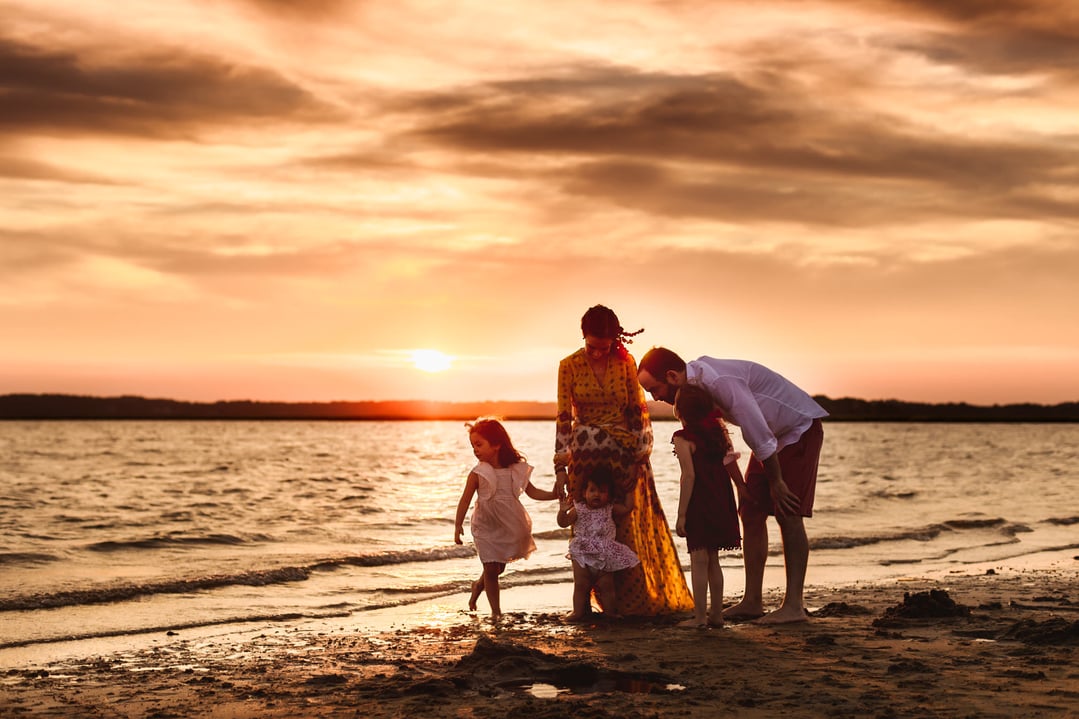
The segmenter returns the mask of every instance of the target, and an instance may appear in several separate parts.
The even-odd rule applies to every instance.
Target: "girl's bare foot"
[[[708,619],[708,626],[718,628],[722,628],[725,626],[725,622],[724,618],[721,613],[719,616],[710,615]]]
[[[707,628],[708,624],[707,622],[699,620],[696,618],[681,621],[677,626],[681,628],[695,628],[700,629]]]
[[[477,611],[477,602],[478,598],[483,591],[484,586],[481,580],[478,580],[472,583],[472,590],[468,605],[470,611]]]

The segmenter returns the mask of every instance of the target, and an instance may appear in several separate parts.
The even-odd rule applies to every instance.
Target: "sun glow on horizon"
[[[435,373],[449,369],[452,363],[453,358],[437,350],[427,349],[417,349],[412,351],[411,356],[411,361],[416,368],[424,372]]]

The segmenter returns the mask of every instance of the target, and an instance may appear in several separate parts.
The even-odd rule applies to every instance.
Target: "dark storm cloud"
[[[1056,0],[877,0],[876,5],[890,8],[898,14],[920,14],[945,18],[959,22],[981,24],[1004,27],[1065,27],[1079,16],[1074,4]],[[864,6],[868,4],[862,0],[847,2],[841,0],[836,4],[853,4]],[[1072,27],[1072,32],[1079,32],[1079,28]]]
[[[936,21],[937,25],[911,40],[896,41],[894,47],[904,51],[921,54],[939,63],[955,65],[971,71],[992,74],[1036,73],[1048,75],[1079,76],[1079,7],[1073,2],[1060,2],[1056,0],[1005,0],[990,2],[979,0],[881,0],[875,5],[895,15],[919,17]],[[858,7],[865,7],[865,2],[859,0]]]
[[[596,197],[666,215],[742,220],[785,218],[815,224],[863,225],[901,216],[909,220],[970,216],[1008,218],[1032,215],[1074,219],[1079,213],[1073,204],[1038,195],[1045,186],[1079,186],[1079,161],[1074,153],[1062,152],[1061,138],[988,140],[950,134],[945,127],[925,127],[882,113],[866,114],[841,101],[825,104],[776,73],[764,72],[745,80],[720,74],[675,77],[637,74],[625,69],[619,86],[633,92],[614,92],[606,81],[592,89],[558,78],[496,84],[455,94],[441,94],[415,99],[428,124],[413,136],[473,155],[519,157],[535,154],[562,158],[564,165],[549,179],[563,183],[569,193]]]
[[[159,53],[148,53],[125,60],[123,64],[98,64],[76,52],[41,49],[12,39],[0,38],[0,89],[4,94],[5,110],[0,115],[0,131],[21,132],[38,130],[52,132],[119,134],[156,138],[182,136],[219,124],[268,119],[316,119],[327,110],[314,96],[275,73],[261,69],[235,66],[206,56]]]

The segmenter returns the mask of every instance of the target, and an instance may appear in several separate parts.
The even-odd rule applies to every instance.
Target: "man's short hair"
[[[655,379],[663,382],[668,371],[682,372],[686,371],[686,363],[680,356],[667,348],[656,346],[647,351],[641,359],[637,369],[646,371]]]

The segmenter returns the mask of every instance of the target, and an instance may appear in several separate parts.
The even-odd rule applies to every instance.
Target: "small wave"
[[[110,552],[137,549],[155,549],[191,545],[240,545],[248,543],[248,540],[228,534],[212,534],[204,536],[183,536],[171,535],[124,541],[104,541],[91,544],[86,547],[89,551],[102,552]],[[261,535],[256,541],[266,541],[267,537]]]
[[[1061,526],[1069,526],[1073,524],[1079,523],[1079,516],[1073,516],[1072,517],[1050,518],[1044,521],[1048,523]]]
[[[571,570],[567,562],[567,566],[555,567],[521,568],[503,575],[500,580],[500,586],[507,587],[535,586],[553,583],[565,583],[572,580]],[[406,586],[383,588],[377,591],[381,594],[391,596],[400,595],[410,597],[402,602],[409,603],[427,598],[432,594],[440,596],[460,592],[466,592],[470,590],[473,580],[471,576],[464,579],[447,581],[437,584],[421,584]],[[363,608],[370,609],[370,605]]]
[[[372,601],[357,609],[357,611],[369,611],[404,606],[435,598],[466,592],[470,589],[472,579],[466,579],[457,581],[400,589],[381,590],[388,597],[395,597],[384,601]],[[566,584],[571,592],[572,578],[568,568],[561,569],[545,569],[524,571],[505,576],[499,581],[502,588],[515,587],[541,586],[552,584]]]
[[[184,579],[171,579],[153,583],[133,584],[85,590],[74,590],[0,599],[0,611],[34,610],[88,604],[99,604],[124,601],[143,596],[184,593],[233,586],[261,586],[307,580],[313,571],[330,570],[344,566],[375,567],[409,563],[438,561],[475,556],[475,549],[470,545],[454,545],[446,547],[392,551],[367,555],[345,556],[319,560],[305,566],[287,567]],[[167,546],[159,543],[147,545],[142,541],[122,543],[103,542],[101,552],[119,549]],[[231,538],[224,543],[242,540]],[[431,592],[427,587],[418,591]],[[166,538],[172,542],[177,538]]]
[[[1003,561],[1040,554],[1079,549],[1079,544],[1068,544],[1030,549],[1021,549],[1015,552],[1003,554],[996,557],[996,561]],[[916,564],[924,562],[939,561],[959,554],[961,550],[958,548],[941,552],[933,556],[904,559],[882,559],[878,563],[883,566],[889,566],[903,564]],[[957,564],[977,565],[986,563],[984,557],[979,557],[964,561],[958,561]],[[983,545],[987,547],[998,547],[1019,544],[1015,542],[999,542]]]
[[[189,579],[171,580],[154,583],[136,584],[86,590],[74,590],[0,599],[0,611],[12,611],[46,609],[79,605],[111,603],[149,595],[186,593],[229,586],[264,586],[281,583],[303,581],[309,578],[309,570],[301,567],[286,567],[276,569],[253,571],[229,575],[218,575]]]
[[[54,555],[45,553],[23,552],[13,552],[9,553],[0,553],[0,566],[7,564],[41,564],[56,561],[60,558]]]
[[[330,569],[341,566],[373,567],[418,562],[428,562],[469,557],[475,555],[475,549],[468,544],[445,547],[390,551],[373,554],[347,556],[323,560],[312,566],[312,569]]]
[[[944,522],[945,525],[954,529],[974,529],[1004,525],[1006,521],[1002,518],[992,518],[990,519],[957,519]]]
[[[847,549],[887,542],[904,541],[908,540],[925,542],[937,538],[945,529],[944,525],[935,525],[927,527],[888,534],[870,535],[858,537],[824,537],[812,539],[810,545],[813,550],[828,549]]]
[[[534,537],[537,539],[563,539],[568,540],[571,536],[571,530],[568,528],[557,529],[534,533]]]
[[[898,491],[898,492],[882,489],[870,493],[869,496],[880,499],[912,499],[918,496],[919,493],[915,491]]]
[[[1008,523],[1005,519],[999,518],[970,520],[964,519],[950,520],[937,524],[890,533],[856,536],[837,536],[811,539],[811,549],[848,549],[888,542],[912,541],[927,542],[939,537],[942,533],[990,528],[998,528],[1004,536],[1013,537],[1016,533],[1033,531],[1027,526],[1020,524]]]
[[[138,635],[178,631],[230,624],[294,621],[300,619],[319,619],[349,616],[352,612],[344,611],[333,612],[298,612],[275,614],[266,614],[216,619],[135,629],[83,633],[55,637],[13,641],[0,644],[0,649],[18,648],[32,645]]]

